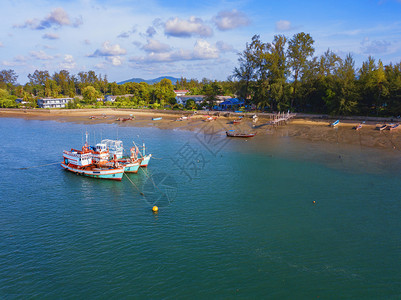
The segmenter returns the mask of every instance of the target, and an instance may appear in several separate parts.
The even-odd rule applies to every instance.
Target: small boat
[[[257,122],[258,120],[258,118],[256,114],[252,116],[253,122]]]
[[[153,117],[152,120],[155,121],[162,120],[162,117]]]
[[[387,129],[388,125],[386,124],[377,124],[376,127],[377,130],[381,131]]]
[[[236,132],[229,130],[231,131],[226,131],[226,132],[227,137],[231,137],[248,138],[253,137],[256,135],[252,133],[234,133]]]
[[[338,125],[339,125],[340,121],[338,120],[334,121],[336,122],[331,123],[331,126],[334,127]]]
[[[388,127],[389,130],[394,130],[398,129],[400,124],[396,123],[398,124],[390,124]]]
[[[182,121],[190,119],[186,116],[182,116],[175,121]]]
[[[238,124],[242,122],[242,118],[237,119],[233,120],[233,124]]]
[[[129,120],[133,120],[133,118],[131,117],[127,117],[129,118],[122,118],[121,121],[124,122]]]
[[[359,123],[355,128],[355,130],[360,130],[362,127],[362,123]]]
[[[206,119],[203,121],[210,122],[215,120],[218,118],[215,116],[206,116]]]

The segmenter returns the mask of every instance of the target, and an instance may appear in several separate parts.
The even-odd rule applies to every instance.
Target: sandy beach
[[[255,133],[260,139],[265,135],[285,136],[297,138],[308,141],[346,144],[391,150],[401,148],[401,130],[388,130],[380,131],[375,128],[377,124],[391,123],[391,119],[377,119],[371,118],[364,123],[362,129],[358,130],[353,129],[364,120],[359,117],[340,119],[340,123],[335,129],[329,125],[336,119],[330,119],[326,117],[311,115],[298,115],[285,124],[277,126],[268,125],[271,119],[269,114],[258,114],[258,122],[253,122],[250,114],[245,114],[240,124],[233,124],[233,120],[237,119],[242,114],[220,112],[218,117],[216,112],[199,111],[195,114],[189,112],[122,109],[69,109],[55,110],[27,109],[0,109],[0,117],[20,118],[42,120],[54,120],[60,122],[72,122],[88,124],[107,123],[117,123],[121,126],[129,126],[156,127],[162,129],[178,129],[191,131],[204,130],[210,133],[221,133],[225,131],[234,129],[238,132]],[[209,122],[204,121],[208,114],[217,116],[216,120]],[[188,120],[177,121],[181,116],[188,116]],[[162,120],[152,121],[153,117],[162,117]],[[123,120],[130,118],[133,120]]]

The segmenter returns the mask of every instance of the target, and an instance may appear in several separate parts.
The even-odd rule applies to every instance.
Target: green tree
[[[297,90],[299,83],[299,81],[302,77],[308,65],[308,58],[313,56],[314,50],[313,45],[314,41],[310,35],[303,32],[295,34],[291,40],[289,40],[287,54],[290,70],[291,68],[293,78],[294,80],[292,85],[293,87],[293,93],[290,106],[293,107],[295,98],[300,95],[297,95]]]
[[[83,98],[86,103],[95,103],[97,98],[100,97],[100,94],[94,87],[89,85],[83,89],[82,94]]]

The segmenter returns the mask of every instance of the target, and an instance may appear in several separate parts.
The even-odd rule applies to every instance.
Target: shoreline
[[[324,115],[312,115],[298,114],[284,125],[274,126],[268,124],[271,114],[263,113],[257,113],[259,120],[255,123],[251,122],[253,113],[232,113],[222,112],[215,122],[204,122],[205,116],[217,114],[217,112],[199,111],[195,115],[188,111],[174,111],[123,109],[55,109],[51,110],[41,109],[0,109],[0,118],[19,118],[41,120],[53,120],[61,122],[71,122],[89,124],[118,124],[122,126],[149,127],[156,127],[162,129],[178,129],[190,131],[201,130],[207,130],[211,133],[216,133],[234,129],[238,131],[255,133],[258,139],[271,135],[297,138],[312,142],[326,142],[332,144],[341,144],[358,145],[366,147],[393,150],[401,148],[401,130],[388,130],[382,131],[376,130],[376,124],[393,122],[392,118],[340,117],[340,124],[335,128],[330,127],[331,122],[339,118],[330,118]],[[240,124],[232,124],[232,121],[242,115],[245,116]],[[364,121],[363,128],[357,131],[352,128]],[[178,117],[185,116],[191,116],[189,120],[177,121]],[[117,121],[118,118],[128,118],[131,114],[134,120]],[[162,117],[161,121],[153,121],[152,117]],[[96,117],[91,120],[90,116]]]

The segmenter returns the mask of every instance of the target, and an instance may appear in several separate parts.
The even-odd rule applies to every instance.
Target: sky
[[[358,68],[370,55],[386,64],[401,62],[401,0],[340,0],[334,1],[300,0],[239,0],[235,1],[223,0],[146,0],[0,0],[2,15],[0,19],[0,70],[14,70],[18,76],[17,83],[24,84],[29,81],[27,74],[47,70],[51,75],[65,69],[71,74],[77,74],[82,71],[86,72],[91,70],[108,78],[109,82],[118,82],[133,78],[151,79],[161,76],[183,77],[190,79],[226,80],[238,63],[238,53],[243,51],[254,35],[259,35],[262,42],[272,42],[275,35],[285,35],[288,39],[300,32],[309,33],[314,40],[315,56],[319,56],[329,49],[343,58],[351,52]]]

